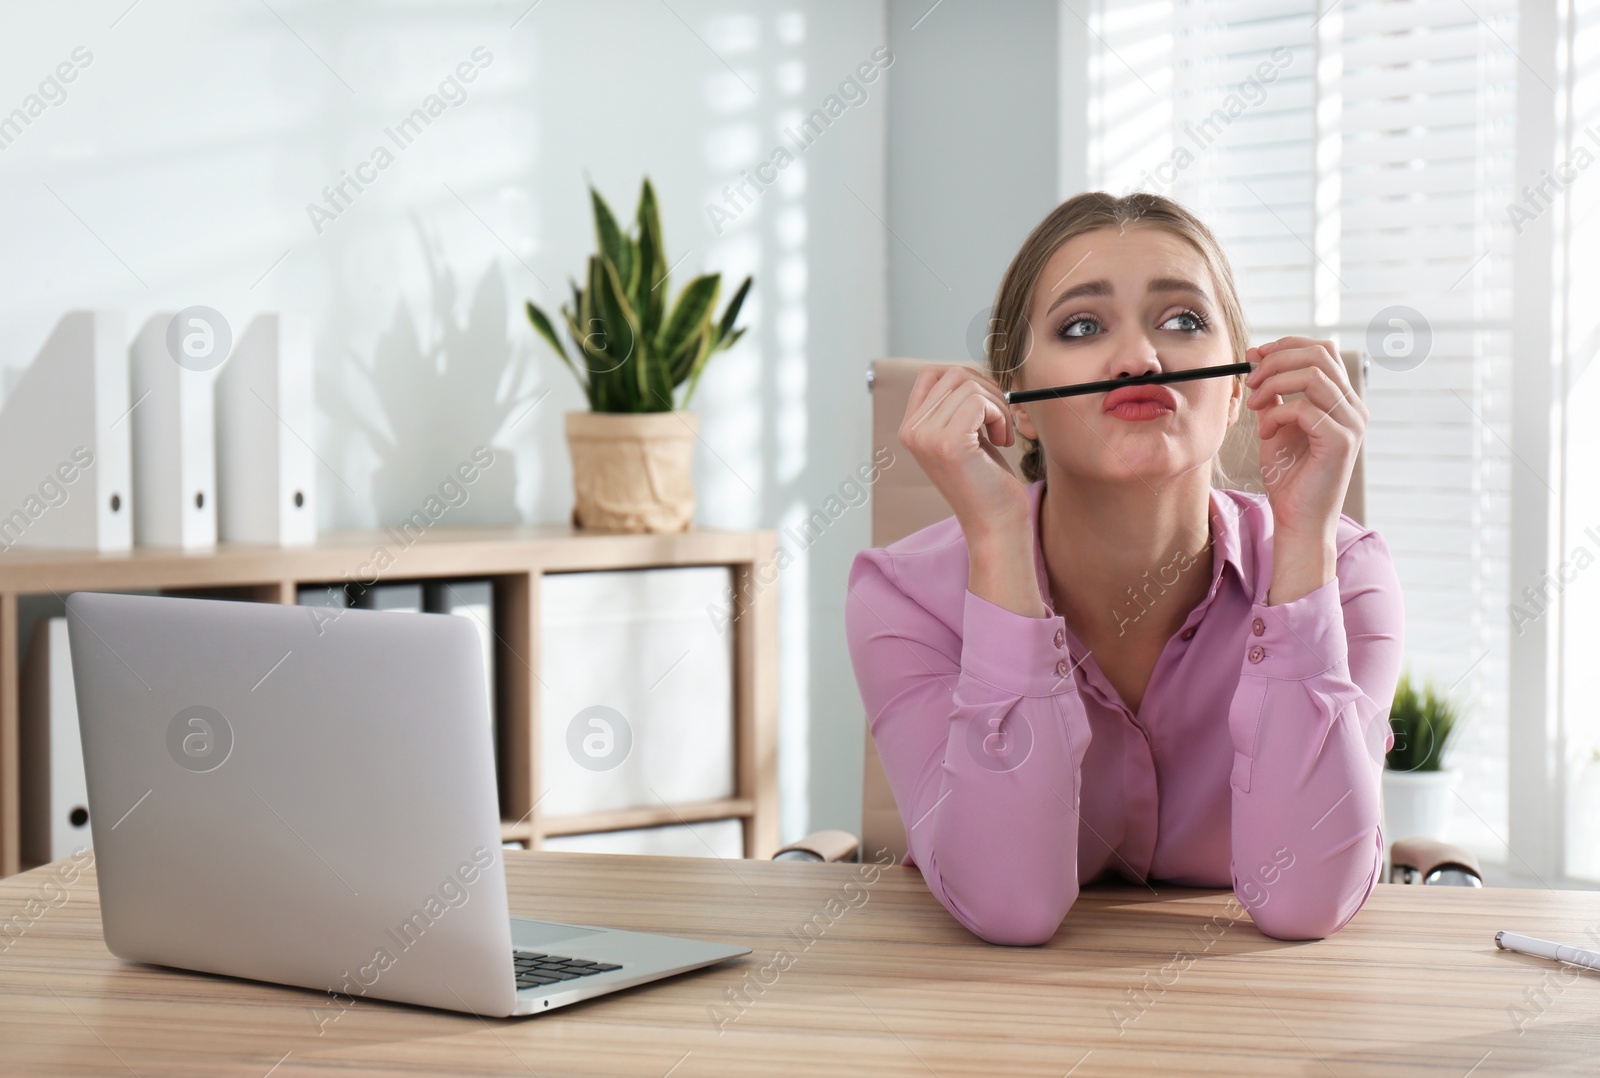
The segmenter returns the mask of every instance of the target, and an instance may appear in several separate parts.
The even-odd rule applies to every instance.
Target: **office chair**
[[[866,377],[872,397],[873,450],[885,447],[895,453],[896,467],[882,471],[872,490],[872,545],[880,548],[952,514],[945,499],[899,440],[898,433],[918,373],[928,360],[884,357],[872,362]],[[899,862],[906,852],[905,828],[868,728],[865,735],[861,840],[845,831],[819,831],[781,849],[774,859],[828,861],[857,859],[861,846],[876,853],[887,848]],[[1389,880],[1404,883],[1436,883],[1481,886],[1481,871],[1472,853],[1430,839],[1408,837],[1391,844]],[[1265,493],[1254,429],[1238,422],[1229,430],[1219,454],[1231,487]],[[1359,523],[1365,519],[1364,443],[1357,455],[1342,511]],[[1366,360],[1357,350],[1340,352],[1356,394],[1366,395]],[[999,451],[1020,477],[1023,448],[1020,439]]]

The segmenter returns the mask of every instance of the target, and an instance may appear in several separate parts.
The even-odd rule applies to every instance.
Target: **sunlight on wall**
[[[807,412],[806,326],[807,322],[806,177],[803,159],[776,170],[769,166],[775,148],[789,143],[783,131],[799,119],[794,103],[806,89],[805,15],[790,11],[762,15],[721,15],[707,21],[703,31],[708,42],[735,70],[708,77],[705,97],[714,120],[705,137],[705,158],[713,176],[727,176],[728,186],[707,193],[707,201],[735,208],[738,217],[709,246],[705,261],[723,272],[724,298],[750,272],[758,279],[745,308],[752,332],[735,352],[720,359],[716,378],[703,383],[704,411],[717,413],[716,456],[699,462],[703,496],[722,516],[755,520],[774,514],[784,527],[807,514],[800,484],[807,464],[807,442],[813,419]],[[786,822],[808,818],[810,716],[809,578],[803,555],[780,572],[780,636],[790,643],[780,658],[781,707],[779,752],[783,770],[781,813]],[[768,86],[755,82],[760,71],[771,75]],[[780,545],[793,547],[780,531]],[[757,186],[740,184],[752,176]],[[776,182],[761,181],[776,172]]]

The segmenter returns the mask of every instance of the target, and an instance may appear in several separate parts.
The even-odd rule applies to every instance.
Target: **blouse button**
[[[1264,650],[1261,646],[1257,645],[1251,648],[1248,653],[1248,660],[1252,663],[1260,663],[1265,654]]]
[[[1065,642],[1065,634],[1063,629],[1057,628],[1054,635],[1054,643],[1056,647],[1062,647]]]
[[[1064,678],[1068,677],[1071,672],[1071,668],[1066,659],[1061,659],[1056,665],[1055,670],[1059,677]]]
[[[1265,627],[1263,620],[1258,617],[1253,620],[1252,627],[1253,634],[1258,636],[1263,635]]]
[[[1194,627],[1190,627],[1181,633],[1181,638],[1184,640],[1189,640],[1194,636],[1196,631]]]

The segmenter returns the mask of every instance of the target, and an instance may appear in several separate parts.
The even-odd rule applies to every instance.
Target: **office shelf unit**
[[[327,532],[313,546],[283,547],[223,543],[206,552],[144,547],[117,553],[14,549],[0,553],[0,876],[22,870],[19,738],[19,596],[64,596],[77,590],[157,592],[174,595],[295,603],[299,586],[373,580],[490,579],[494,584],[495,678],[503,839],[524,841],[534,850],[549,836],[737,819],[743,822],[745,857],[768,858],[778,849],[777,746],[777,584],[761,575],[775,565],[776,532],[694,530],[672,534],[635,534],[579,529],[561,524],[433,529],[407,547],[390,531]],[[733,657],[734,796],[700,803],[666,804],[556,818],[542,814],[539,805],[539,588],[546,573],[687,566],[729,566],[736,602],[730,608]]]

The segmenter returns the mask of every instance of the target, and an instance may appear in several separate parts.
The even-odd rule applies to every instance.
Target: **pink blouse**
[[[1380,534],[1340,515],[1335,580],[1289,603],[1265,605],[1271,579],[1273,515],[1264,495],[1211,489],[1211,588],[1160,653],[1137,714],[1129,709],[1052,604],[1038,530],[1043,479],[1029,486],[1037,580],[1049,616],[1034,619],[984,600],[967,590],[969,556],[958,521],[952,516],[891,544],[858,553],[849,574],[845,624],[853,666],[876,745],[908,834],[907,864],[918,865],[933,894],[967,929],[995,944],[1038,944],[1052,938],[1084,884],[1110,875],[1199,887],[1232,887],[1262,933],[1284,939],[1320,938],[1342,927],[1371,894],[1383,857],[1379,793],[1384,753],[1394,744],[1387,718],[1401,667],[1404,606],[1389,551]],[[1196,561],[1184,553],[1144,577],[1115,616],[1125,625]]]

